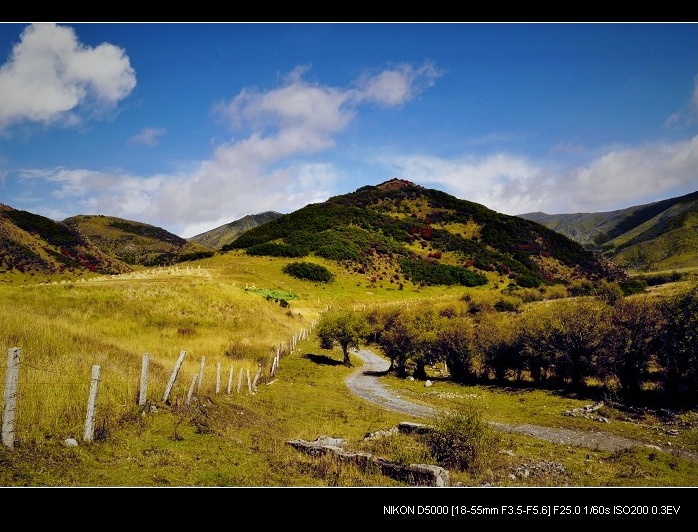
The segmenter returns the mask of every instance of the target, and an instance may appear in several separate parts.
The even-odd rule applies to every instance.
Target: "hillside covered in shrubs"
[[[479,204],[459,199],[440,191],[422,187],[401,179],[393,179],[376,186],[362,187],[355,192],[331,198],[323,203],[313,204],[249,230],[230,243],[222,247],[222,251],[244,250],[247,254],[296,258],[314,256],[332,260],[370,279],[378,279],[401,285],[406,281],[424,285],[452,285],[476,286],[488,283],[487,273],[502,277],[509,284],[527,288],[550,284],[567,284],[576,280],[619,280],[624,277],[622,272],[578,243],[533,221],[498,213]]]
[[[50,276],[79,275],[86,273],[115,274],[130,271],[130,267],[116,258],[102,251],[77,230],[63,223],[54,221],[48,218],[4,205],[0,205],[0,273],[11,272],[30,275],[37,273]]]
[[[188,241],[161,228],[147,224],[113,217],[98,215],[80,215],[65,219],[61,222],[39,215],[0,204],[0,272],[18,275],[25,281],[34,276],[38,278],[68,279],[93,274],[109,275],[131,272],[135,267],[166,266],[213,256],[215,251],[203,245]]]
[[[82,234],[103,251],[130,265],[145,266],[165,266],[212,256],[215,252],[210,248],[187,240],[169,232],[162,228],[140,222],[102,215],[80,215],[65,219],[64,223]]]

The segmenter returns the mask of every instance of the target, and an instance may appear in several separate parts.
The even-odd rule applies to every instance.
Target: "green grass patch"
[[[251,293],[259,295],[267,299],[282,300],[292,300],[299,299],[301,296],[292,292],[284,290],[275,289],[259,288],[248,288],[247,291]]]

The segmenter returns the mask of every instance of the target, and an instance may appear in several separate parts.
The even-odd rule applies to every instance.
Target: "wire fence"
[[[293,353],[299,341],[308,339],[315,325],[314,321],[310,327],[292,335],[288,341],[279,343],[275,353],[267,367],[258,362],[256,368],[250,368],[250,363],[231,364],[225,369],[219,361],[214,365],[214,383],[205,385],[206,374],[210,372],[205,355],[200,358],[198,370],[192,374],[184,398],[175,395],[175,387],[181,394],[182,369],[188,352],[182,349],[171,372],[164,392],[154,400],[155,390],[149,389],[150,373],[150,353],[144,353],[141,360],[140,379],[127,377],[128,382],[124,385],[122,371],[106,383],[101,364],[93,364],[89,375],[69,373],[55,367],[40,367],[26,362],[19,347],[8,348],[6,377],[3,397],[2,444],[8,448],[14,447],[18,432],[24,430],[26,434],[39,429],[47,434],[67,431],[68,420],[80,419],[84,415],[84,425],[81,430],[83,442],[94,442],[98,408],[109,411],[134,403],[145,409],[146,405],[159,401],[169,405],[176,401],[188,406],[203,392],[231,395],[255,395],[263,379],[276,379],[283,356]],[[128,375],[136,375],[132,367]]]

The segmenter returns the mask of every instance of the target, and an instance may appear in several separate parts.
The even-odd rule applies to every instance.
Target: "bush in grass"
[[[413,282],[431,286],[438,285],[460,285],[472,287],[479,286],[487,284],[487,277],[482,274],[469,270],[463,267],[430,262],[420,259],[413,260],[405,258],[400,261],[400,267],[406,278],[409,278]]]
[[[428,432],[424,435],[425,441],[435,459],[445,467],[475,474],[482,472],[490,466],[501,446],[502,436],[484,420],[481,409],[474,404],[466,403],[453,410],[440,413],[433,424],[433,430]]]
[[[502,296],[494,305],[494,309],[500,312],[512,312],[517,311],[523,302],[521,299],[514,297],[510,297]]]
[[[265,243],[252,246],[246,249],[246,254],[257,256],[264,256],[287,257],[291,258],[296,257],[300,257],[304,255],[302,251],[295,247],[284,244],[274,243]]]
[[[625,296],[646,292],[645,291],[649,283],[645,280],[640,278],[631,279],[617,283]]]
[[[620,286],[618,282],[610,282],[606,280],[601,280],[597,285],[593,291],[593,294],[598,298],[610,305],[614,305],[624,298],[626,290]]]
[[[303,262],[294,262],[287,265],[283,268],[283,273],[290,275],[299,279],[306,280],[328,283],[333,281],[334,276],[328,269],[323,266],[311,263]]]

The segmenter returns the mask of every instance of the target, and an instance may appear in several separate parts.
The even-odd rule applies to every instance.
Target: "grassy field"
[[[368,308],[378,305],[422,305],[461,299],[465,292],[486,302],[500,295],[490,287],[472,288],[418,287],[407,283],[402,290],[389,283],[373,283],[332,263],[317,260],[336,275],[331,284],[305,282],[281,273],[287,260],[255,257],[233,252],[177,267],[146,269],[130,274],[69,282],[0,284],[0,339],[5,351],[16,346],[21,350],[13,448],[0,447],[0,486],[400,486],[397,480],[325,457],[309,457],[285,443],[293,439],[313,440],[323,435],[346,439],[349,447],[401,463],[433,463],[433,458],[423,440],[397,433],[374,441],[365,436],[413,420],[378,408],[350,394],[343,381],[352,369],[341,365],[342,351],[321,349],[315,335],[301,340],[328,308]],[[451,471],[452,483],[465,486],[698,486],[698,465],[647,446],[617,453],[559,445],[507,433],[488,467],[476,473]],[[458,385],[435,377],[435,386],[426,389],[421,382],[384,377],[385,384],[401,395],[443,409],[476,402],[488,420],[598,430],[598,421],[564,416],[562,412],[589,404],[590,398],[561,395],[540,390]],[[698,451],[697,413],[687,412],[671,427],[649,414],[631,421],[626,414],[606,406],[604,430],[645,441],[649,445],[667,443]],[[101,376],[93,442],[82,442],[92,366],[100,365]],[[149,357],[147,408],[137,405],[143,354]],[[187,353],[168,402],[161,400],[181,351]],[[204,367],[192,403],[186,404],[190,385]],[[261,370],[254,393],[249,393],[246,374],[254,375]],[[278,352],[282,355],[275,375],[270,370]],[[226,390],[231,367],[234,385],[230,394]],[[7,366],[0,365],[0,377],[5,383]],[[77,439],[78,446],[65,446],[67,438]],[[277,302],[280,295],[289,305]]]

